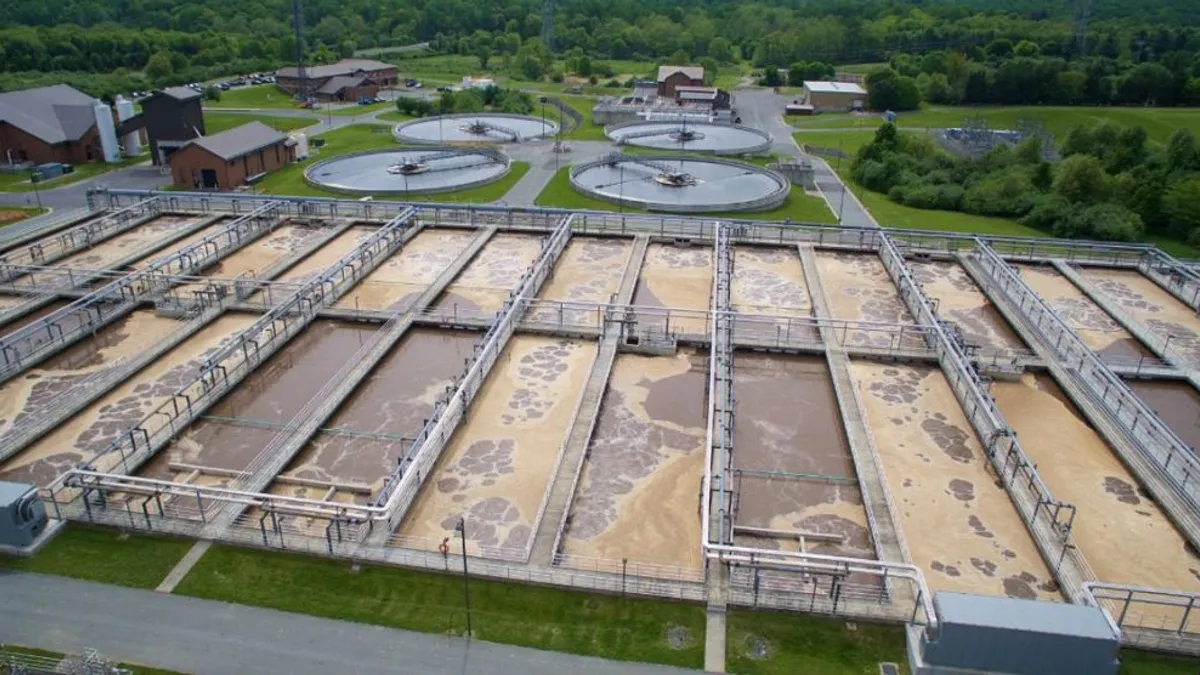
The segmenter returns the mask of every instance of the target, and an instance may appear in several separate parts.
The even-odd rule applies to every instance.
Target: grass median
[[[353,573],[347,562],[218,546],[209,550],[176,589],[174,593],[430,633],[465,635],[466,617],[462,576],[367,566]],[[697,668],[702,665],[705,618],[702,606],[606,596],[473,578],[470,582],[472,627],[475,637],[489,641],[622,660],[658,663]]]

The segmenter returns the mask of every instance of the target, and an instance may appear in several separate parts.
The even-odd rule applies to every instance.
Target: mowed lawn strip
[[[466,618],[462,579],[456,559],[445,574],[366,566],[355,574],[347,562],[271,552],[214,546],[174,590],[178,594],[430,633],[464,635]],[[702,606],[590,594],[470,578],[472,622],[475,637],[489,641],[622,660],[649,662],[697,668],[702,666],[705,616]],[[667,630],[688,635],[681,648],[671,647]]]
[[[256,121],[282,132],[286,132],[310,126],[319,123],[315,117],[276,116],[265,114],[247,114],[216,112],[205,112],[204,118],[206,134],[211,135]]]
[[[0,567],[16,570],[56,575],[135,588],[154,589],[192,546],[194,542],[178,539],[137,535],[126,535],[114,530],[70,525],[33,558],[0,557]]]
[[[879,662],[901,663],[902,673],[907,673],[904,630],[901,626],[847,621],[807,615],[730,610],[727,616],[726,668],[728,672],[746,675],[776,675],[808,673],[824,675],[865,675],[877,673]]]

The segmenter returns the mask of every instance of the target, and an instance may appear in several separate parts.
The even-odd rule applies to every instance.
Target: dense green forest
[[[1148,143],[1144,127],[1123,127],[1106,123],[1090,128],[1076,127],[1061,144],[1062,162],[1046,162],[1040,138],[1029,138],[1014,150],[1003,144],[979,159],[956,158],[940,150],[929,137],[899,133],[892,123],[881,126],[872,142],[860,148],[851,170],[856,181],[868,189],[887,194],[895,202],[918,208],[960,211],[972,214],[1013,218],[1056,236],[1124,241],[1136,241],[1149,231],[1200,244],[1200,142],[1187,130],[1176,131],[1163,148]]]
[[[1068,2],[977,0],[760,0],[755,2],[656,0],[560,0],[555,3],[554,51],[577,50],[596,58],[652,61],[679,55],[724,63],[743,60],[759,68],[786,67],[798,61],[871,62],[892,59],[900,77],[925,78],[919,85],[928,100],[952,102],[1145,102],[1139,87],[1157,92],[1163,70],[1147,69],[1120,96],[1108,96],[1137,65],[1160,64],[1174,79],[1171,96],[1148,96],[1161,105],[1187,102],[1187,78],[1198,76],[1195,55],[1200,52],[1200,15],[1187,0],[1148,0],[1136,3],[1096,0],[1088,33],[1088,60],[1081,60],[1072,33],[1072,10]],[[0,88],[42,82],[41,72],[95,91],[122,83],[156,85],[274,67],[290,60],[294,51],[288,0],[74,0],[50,3],[43,0],[8,0],[0,17]],[[541,34],[541,0],[307,0],[303,5],[306,44],[313,62],[325,62],[367,47],[431,41],[437,51],[513,57]],[[948,54],[943,63],[932,64],[922,56],[930,52]]]

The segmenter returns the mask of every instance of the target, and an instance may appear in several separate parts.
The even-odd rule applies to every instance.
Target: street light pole
[[[467,639],[470,639],[472,635],[472,623],[469,584],[469,577],[466,547],[465,516],[462,516],[455,530],[460,533],[461,539],[461,548],[463,569],[464,589],[464,596],[466,611]]]
[[[40,210],[42,208],[42,204],[40,198],[40,192],[38,186],[40,179],[37,174],[36,170],[31,173],[31,181],[35,194],[35,198],[37,202],[37,206]]]

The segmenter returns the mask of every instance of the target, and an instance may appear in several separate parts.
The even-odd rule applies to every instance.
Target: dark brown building
[[[396,66],[378,61],[361,59],[346,59],[333,64],[305,68],[304,89],[309,95],[325,100],[353,100],[362,96],[375,96],[379,88],[392,87],[398,85],[398,72]],[[276,86],[289,94],[297,94],[302,86],[296,67],[285,67],[276,71]]]
[[[119,131],[129,126],[138,126],[144,128],[149,139],[152,160],[155,165],[167,166],[171,154],[192,140],[204,136],[206,132],[202,110],[202,94],[187,87],[176,87],[154,92],[148,97],[141,100],[142,113],[121,124]]]
[[[228,191],[244,184],[251,178],[272,171],[295,161],[294,141],[283,134],[259,122],[252,122],[221,133],[192,140],[170,155],[169,161],[175,186],[179,188]]]
[[[704,69],[701,67],[669,66],[660,66],[657,73],[658,96],[665,98],[676,98],[676,87],[703,87]]]
[[[104,159],[96,123],[95,99],[67,85],[53,86],[9,92],[0,94],[0,163],[11,164],[30,162],[37,164],[52,162],[77,164]]]

